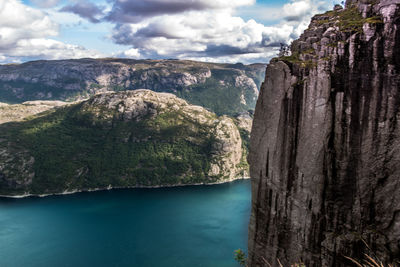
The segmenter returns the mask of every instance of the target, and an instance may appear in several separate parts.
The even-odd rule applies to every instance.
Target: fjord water
[[[104,191],[40,198],[10,199],[0,198],[0,266],[136,266],[140,267],[153,266],[167,267],[190,266],[218,267],[239,266],[233,259],[233,250],[240,248],[245,249],[247,245],[247,226],[250,213],[250,180],[240,180],[230,183],[208,186],[193,186],[169,188],[139,189],[127,189]]]

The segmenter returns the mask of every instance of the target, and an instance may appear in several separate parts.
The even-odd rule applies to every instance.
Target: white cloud
[[[282,42],[291,42],[293,33],[296,32],[298,26],[288,24],[282,24],[278,26],[265,26],[253,20],[244,21],[242,18],[234,16],[229,12],[218,10],[214,11],[194,11],[182,14],[167,15],[154,17],[137,24],[121,24],[115,27],[112,38],[117,43],[131,46],[141,51],[144,57],[149,57],[196,58],[209,61],[210,57],[215,61],[231,62],[233,60],[237,60],[245,62],[249,62],[257,58],[264,59],[263,62],[267,61],[275,51],[271,47],[277,47]]]
[[[2,61],[18,61],[18,58],[31,59],[53,59],[68,58],[91,57],[101,56],[98,52],[91,51],[79,46],[64,43],[50,39],[48,37],[57,36],[59,31],[59,25],[50,19],[50,17],[43,12],[37,9],[29,7],[16,0],[0,0],[0,54],[7,59],[2,58]]]
[[[334,5],[340,3],[342,0],[331,0],[327,1],[315,0],[291,0],[290,3],[285,4],[282,8],[282,13],[286,24],[295,26],[293,30],[292,36],[296,38],[307,28],[312,18],[315,14],[322,13],[333,8]]]
[[[274,12],[273,18],[281,21],[278,25],[266,26],[251,19],[246,21],[237,15],[240,14],[235,7],[246,4],[250,4],[255,1],[224,1],[198,0],[193,2],[197,4],[201,3],[209,6],[201,10],[185,10],[178,13],[153,13],[148,17],[142,17],[137,21],[133,20],[128,23],[122,19],[116,25],[112,33],[112,38],[117,44],[128,45],[139,51],[142,56],[148,58],[187,58],[211,61],[231,62],[235,60],[247,63],[257,60],[267,61],[275,54],[281,43],[289,43],[299,36],[308,26],[312,15],[333,7],[333,0],[327,2],[316,0],[292,0],[278,9],[274,7],[272,11]],[[165,0],[146,0],[146,5],[153,4]],[[222,9],[216,8],[222,4],[226,4],[228,8]],[[128,4],[137,6],[137,2],[133,1]],[[117,0],[120,5],[125,1]],[[128,9],[122,13],[128,14]],[[211,5],[217,7],[212,10]]]
[[[312,4],[310,0],[301,0],[299,1],[293,1],[290,3],[284,5],[283,8],[283,13],[285,16],[287,20],[292,21],[301,21],[304,17],[313,13],[313,8]]]
[[[68,44],[58,41],[50,39],[22,39],[17,42],[15,48],[8,54],[13,57],[37,57],[47,59],[62,59],[75,58],[92,57],[96,58],[104,56],[95,51],[88,50],[83,47],[75,45]]]
[[[78,43],[88,45],[93,48],[104,47],[114,56],[137,58],[185,58],[210,61],[251,63],[257,61],[267,62],[276,52],[281,42],[289,43],[300,35],[308,26],[311,16],[331,8],[338,0],[293,0],[279,7],[255,4],[256,0],[105,0],[98,2],[85,0],[85,3],[95,3],[105,8],[101,10],[108,21],[101,19],[101,13],[97,14],[91,21],[100,22],[96,24],[83,20],[77,15],[71,13],[59,12],[60,7],[47,8],[46,12],[24,5],[18,0],[0,0],[0,57],[0,61],[13,61],[43,58],[50,59],[104,56],[99,53],[80,46],[72,45],[50,39],[59,34],[60,28],[64,35],[57,39],[67,38],[64,34],[72,30],[72,36],[84,36],[80,39],[76,39]],[[240,16],[250,18],[254,16],[262,21],[281,21],[277,24],[266,26],[253,19],[244,19]],[[58,4],[58,0],[44,0],[43,5],[47,7]],[[90,10],[83,14],[88,18],[95,13]],[[101,32],[109,36],[109,40],[102,40]],[[107,41],[113,41],[112,46],[105,45]],[[78,3],[78,0],[70,0],[70,3]],[[112,52],[121,50],[126,49],[122,52]],[[39,3],[41,0],[31,0]],[[94,36],[91,42],[89,36]],[[71,36],[68,40],[73,40]]]
[[[58,32],[58,25],[54,23],[40,11],[29,7],[22,4],[18,1],[12,0],[0,0],[0,49],[2,49],[15,45],[16,42],[22,38],[27,39],[36,37],[37,38],[48,36],[55,36]]]
[[[138,49],[132,48],[130,49],[129,49],[121,53],[116,54],[116,56],[120,57],[124,57],[137,59],[141,58],[141,55]]]
[[[278,51],[274,48],[267,48],[269,49],[265,49],[262,53],[253,53],[249,54],[237,55],[222,56],[218,57],[218,62],[225,63],[231,63],[233,64],[239,62],[246,63],[251,63],[255,62],[262,63],[267,63],[268,59],[273,57],[276,56],[276,55]],[[179,56],[176,58],[181,59],[185,59],[198,61],[211,62],[216,62],[216,58],[214,57],[201,57]]]

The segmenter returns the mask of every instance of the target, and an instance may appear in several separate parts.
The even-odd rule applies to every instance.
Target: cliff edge
[[[378,257],[386,262],[392,262],[399,258],[400,252],[400,33],[400,0],[357,1],[347,1],[345,9],[336,5],[334,10],[313,17],[309,27],[291,46],[291,54],[272,60],[267,68],[265,81],[262,86],[256,107],[251,137],[249,158],[252,183],[252,213],[249,228],[249,266],[278,266],[277,258],[285,266],[302,261],[307,266],[350,266],[351,262],[344,257],[363,258],[363,252]]]

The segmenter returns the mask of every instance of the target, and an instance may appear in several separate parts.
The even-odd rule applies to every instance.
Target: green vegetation
[[[186,100],[191,103],[205,107],[219,115],[232,115],[252,109],[255,105],[257,99],[256,98],[252,91],[247,90],[243,88],[234,86],[235,83],[234,78],[236,73],[231,70],[216,69],[212,71],[212,76],[205,81],[205,83],[191,85],[188,90],[182,90],[177,92],[176,95]],[[246,102],[246,104],[241,103],[240,100],[243,91]]]
[[[324,19],[316,21],[317,26],[318,25],[322,25],[330,22],[330,20],[328,19]],[[328,12],[330,12],[329,10]]]
[[[241,175],[244,176],[245,175],[244,171],[249,169],[249,164],[247,160],[247,157],[249,153],[250,141],[250,134],[247,130],[240,128],[239,127],[239,131],[242,141],[242,152],[243,150],[242,157],[240,163],[236,166],[237,168],[242,170],[242,171]]]
[[[102,88],[102,86],[96,83],[91,83],[90,86],[91,89],[98,89]]]
[[[212,149],[215,142],[214,129],[212,125],[198,123],[180,111],[174,111],[162,113],[152,118],[148,116],[139,121],[131,120],[124,120],[117,111],[103,109],[99,117],[98,110],[85,107],[83,103],[60,108],[45,115],[21,122],[8,123],[0,125],[0,140],[8,140],[0,143],[0,150],[7,147],[8,151],[27,151],[25,162],[29,161],[30,154],[35,160],[33,164],[34,177],[33,182],[26,187],[16,188],[9,188],[1,178],[3,173],[14,173],[15,179],[23,181],[21,163],[19,158],[14,158],[14,162],[10,162],[0,173],[0,194],[19,193],[28,191],[35,194],[61,192],[67,189],[74,189],[105,188],[110,185],[114,187],[171,185],[178,184],[189,184],[219,181],[220,176],[207,176],[212,159]]]
[[[279,60],[286,61],[292,63],[300,63],[302,62],[300,58],[300,54],[298,52],[294,52],[289,56],[283,56],[279,58]]]
[[[328,47],[332,47],[333,48],[337,47],[339,42],[335,42],[327,44]]]
[[[321,60],[326,61],[330,61],[332,57],[331,56],[328,56],[320,58]]]
[[[0,96],[1,102],[14,103],[20,103],[26,101],[39,99],[43,99],[43,98],[51,100],[61,99],[65,99],[77,93],[77,92],[72,90],[65,92],[61,92],[60,89],[44,85],[43,84],[29,83],[22,81],[16,81],[6,82],[0,81]]]
[[[356,7],[350,7],[342,10],[336,10],[330,11],[318,16],[322,17],[326,17],[326,19],[317,20],[316,23],[320,25],[331,22],[337,24],[342,32],[356,33],[362,31],[362,28],[365,23],[374,24],[382,24],[383,22],[382,18],[378,16],[371,17],[367,18],[363,18],[361,14]]]
[[[314,48],[310,48],[301,52],[303,53],[301,54],[306,54],[315,55],[315,53],[316,53]]]
[[[246,264],[246,256],[244,252],[240,249],[238,249],[234,251],[234,257],[235,261],[237,261],[241,266],[245,266]]]
[[[365,23],[374,24],[382,24],[384,23],[381,17],[379,16],[373,16],[375,17],[370,17],[365,19],[364,21]]]
[[[373,24],[383,24],[382,18],[378,16],[363,18],[361,13],[358,11],[357,7],[350,7],[345,9],[335,10],[329,11],[325,13],[320,15],[316,15],[313,21],[316,25],[321,25],[329,23],[332,24],[328,26],[331,26],[337,25],[341,32],[350,33],[358,33],[362,32],[363,25],[366,23]],[[311,58],[316,57],[314,49],[311,47],[302,51],[292,51],[292,54],[289,56],[282,56],[277,59],[287,63],[292,64],[311,69],[317,65],[316,60],[308,59]],[[328,43],[327,46],[332,47],[338,47],[338,42]],[[328,61],[332,58],[328,57],[324,57],[320,59],[324,61]]]
[[[341,12],[339,12],[339,29],[344,32],[360,32],[362,31],[362,27],[364,23],[364,20],[357,8],[349,8],[345,9]]]
[[[302,60],[300,57],[300,53],[298,52],[293,52],[292,55],[288,56],[279,57],[278,59],[287,63],[299,65],[302,67],[308,68],[312,68],[316,66],[317,64],[317,63],[311,60]],[[309,51],[311,50],[306,50]]]

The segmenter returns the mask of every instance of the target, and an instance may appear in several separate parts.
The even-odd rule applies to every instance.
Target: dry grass
[[[400,267],[400,261],[398,261],[398,260],[394,262],[389,264],[385,263],[376,256],[372,249],[369,246],[365,240],[361,238],[361,240],[369,251],[369,254],[365,253],[364,254],[364,259],[360,261],[360,260],[347,256],[342,256],[352,262],[354,266],[361,267]],[[307,267],[305,264],[300,262],[301,263],[296,263],[292,264],[291,265],[286,267]],[[272,267],[272,263],[271,265],[264,257],[261,257],[265,265],[263,266],[268,267]],[[280,267],[285,267],[278,258],[276,260],[279,266]]]
[[[290,267],[306,267],[304,263],[293,263],[295,264],[291,264]],[[263,260],[266,265],[264,266],[267,267],[272,267],[272,266],[263,256],[262,258]],[[279,259],[278,257],[277,259],[277,263],[278,263],[280,267],[284,267],[284,266]]]
[[[370,251],[370,255],[364,253],[365,258],[364,258],[361,262],[353,258],[347,256],[343,256],[347,259],[354,263],[356,266],[361,267],[400,267],[400,263],[399,261],[389,264],[384,264],[375,254],[365,240],[361,238],[361,240],[368,249]]]
[[[357,260],[353,258],[347,256],[343,256],[347,259],[352,262],[355,266],[362,267],[400,267],[400,262],[396,262],[389,264],[385,264],[374,256],[371,256],[367,254],[364,254],[365,258],[364,260],[360,261]],[[290,265],[290,267],[305,267],[307,266],[303,263],[295,263]],[[265,267],[272,267],[272,266],[263,256],[262,258],[265,264]],[[280,267],[285,267],[278,258],[277,262]]]
[[[381,261],[367,254],[364,254],[365,258],[365,259],[360,262],[350,257],[344,256],[347,259],[354,263],[356,266],[361,267],[399,267],[400,262],[396,262],[391,264],[385,264]]]

